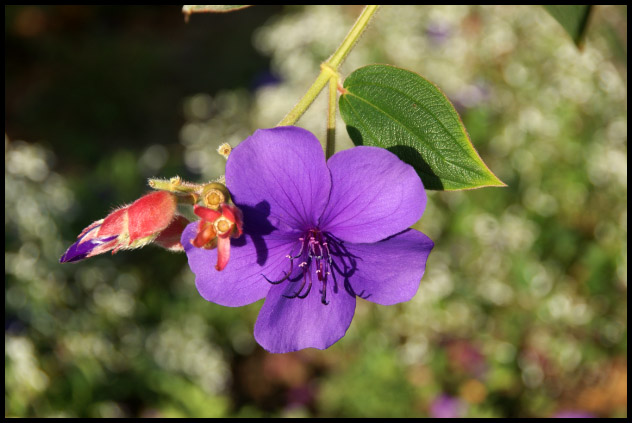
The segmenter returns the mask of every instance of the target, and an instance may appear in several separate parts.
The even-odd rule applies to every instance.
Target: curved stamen
[[[261,274],[266,280],[267,282],[271,284],[276,285],[281,283],[289,278],[290,273],[284,272],[286,274],[282,278],[276,281],[273,281],[268,278],[263,274]]]
[[[310,242],[310,252],[312,253],[309,255],[318,260],[319,260],[323,258],[323,254],[322,256],[323,251],[321,247],[320,242],[318,241],[313,237],[311,237]],[[318,252],[316,251],[317,247],[320,251]]]
[[[289,257],[292,259],[300,258],[302,256],[305,243],[303,242],[304,240],[304,238],[299,238],[300,245],[301,245],[298,255]]]
[[[283,294],[283,297],[290,299],[296,298],[298,296],[305,286],[306,282],[306,276],[305,271],[303,271],[302,278],[303,280],[301,286],[293,295],[289,295]]]
[[[290,268],[288,272],[284,271],[285,275],[281,279],[277,281],[273,281],[266,277],[265,275],[261,274],[266,280],[268,282],[274,285],[280,284],[282,282],[288,279],[290,276],[293,270],[293,260],[292,256],[288,255],[287,258],[290,258]]]
[[[302,299],[306,298],[309,293],[310,293],[312,285],[312,275],[310,271],[307,276],[308,276],[309,282],[307,289],[303,295],[298,295],[297,296],[297,297]],[[302,286],[298,293],[299,294],[303,290],[303,286]]]
[[[325,254],[327,257],[328,264],[329,264],[331,268],[332,264],[332,256],[328,246],[328,243],[324,241],[323,245],[325,253]]]
[[[303,274],[303,279],[302,283],[300,287],[294,294],[290,296],[284,294],[282,295],[286,298],[292,299],[295,298],[299,298],[303,299],[307,297],[307,296],[311,290],[312,283],[312,279],[311,272],[305,271],[304,269]],[[307,290],[302,296],[301,293],[307,283],[308,274],[309,272],[309,283],[307,289]]]
[[[263,275],[267,282],[276,285],[288,280],[293,283],[302,280],[299,287],[291,294],[281,294],[287,299],[299,298],[304,299],[310,294],[313,283],[313,270],[316,274],[317,280],[321,282],[320,300],[323,305],[328,305],[327,292],[329,274],[333,279],[334,292],[337,292],[337,283],[335,273],[341,270],[333,259],[333,255],[342,256],[346,255],[334,236],[334,239],[328,233],[324,233],[317,229],[311,229],[302,237],[298,238],[298,254],[294,255],[295,244],[292,252],[286,256],[290,261],[290,268],[280,280],[272,280]],[[293,263],[295,259],[300,259],[298,266],[300,268],[296,275],[292,276],[294,268]],[[343,261],[344,269],[349,266]],[[314,270],[311,268],[314,263]]]
[[[324,305],[328,305],[329,303],[326,299],[327,287],[327,283],[326,276],[325,279],[323,281],[323,286],[321,292],[321,303]]]
[[[323,263],[319,260],[317,258],[316,263],[317,271],[316,269],[317,276],[319,281],[323,281],[324,276],[323,272],[324,268]]]

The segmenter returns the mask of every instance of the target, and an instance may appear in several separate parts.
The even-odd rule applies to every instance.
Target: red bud
[[[71,262],[94,256],[111,250],[114,255],[119,249],[124,249],[141,247],[154,241],[160,246],[175,251],[181,251],[180,237],[185,227],[189,223],[187,219],[176,214],[177,198],[174,194],[164,191],[150,193],[140,198],[130,205],[119,208],[112,212],[104,219],[95,222],[83,230],[78,239],[66,252],[59,261],[66,262]]]

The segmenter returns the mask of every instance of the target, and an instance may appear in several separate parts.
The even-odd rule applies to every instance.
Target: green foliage
[[[383,147],[394,153],[401,159],[415,168],[427,189],[444,190],[448,191],[489,186],[504,186],[487,167],[476,152],[456,111],[448,99],[435,85],[413,72],[387,65],[369,65],[355,71],[344,80],[345,92],[340,97],[340,110],[350,136],[356,145],[367,145]]]
[[[391,352],[378,347],[368,351],[357,360],[342,364],[340,371],[335,373],[323,384],[318,401],[326,417],[367,417],[371,418],[382,417],[399,418],[408,416],[414,402],[414,388],[405,381],[405,371],[401,364]],[[368,379],[372,382],[367,384]]]

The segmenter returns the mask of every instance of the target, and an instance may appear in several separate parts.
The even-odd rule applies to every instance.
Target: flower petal
[[[282,295],[293,296],[301,285],[301,281],[295,282],[288,281],[272,287],[266,298],[255,325],[255,339],[266,350],[273,353],[284,353],[309,348],[326,349],[344,336],[351,323],[355,310],[355,298],[341,286],[336,286],[331,279],[327,287],[327,306],[321,302],[321,284],[313,273],[313,285],[305,298],[287,298]]]
[[[198,228],[198,222],[193,222],[187,226],[183,233],[181,241],[188,258],[189,266],[196,276],[196,286],[201,296],[207,300],[221,305],[235,307],[250,304],[265,297],[271,286],[262,275],[272,278],[282,277],[283,273],[289,266],[289,261],[285,256],[290,252],[294,239],[276,231],[263,237],[259,234],[244,235],[238,239],[230,239],[230,259],[225,268],[221,271],[216,270],[218,250],[193,247],[191,240],[195,238]]]
[[[346,276],[353,291],[357,296],[372,302],[383,305],[390,305],[411,300],[416,293],[425,270],[427,259],[434,245],[433,241],[420,231],[409,229],[392,237],[377,243],[369,244],[357,244],[345,243],[344,247],[353,259],[354,266],[347,266]],[[335,262],[340,263],[339,257],[334,257]]]
[[[360,243],[376,242],[402,231],[414,224],[422,216],[426,203],[426,193],[420,178],[412,167],[387,150],[376,147],[361,146],[335,153],[327,162],[332,178],[332,189],[328,205],[320,220],[319,228],[330,232],[341,239],[349,242]]]
[[[80,239],[70,246],[60,259],[60,263],[73,262],[79,261],[84,259],[110,250],[116,246],[116,241],[117,235],[101,238],[95,238],[84,241]]]
[[[221,271],[225,268],[228,263],[230,256],[230,237],[223,237],[218,237],[217,250],[218,260],[216,266],[215,265],[216,270]]]
[[[193,210],[196,215],[204,220],[209,222],[213,222],[223,214],[219,211],[215,210],[195,204]]]
[[[331,186],[331,178],[326,166],[322,147],[317,138],[308,131],[301,128],[288,126],[259,130],[242,142],[231,153],[226,164],[226,182],[235,202],[239,207],[243,205],[254,206],[266,201],[269,205],[271,215],[293,228],[307,230],[316,224],[326,205]]]

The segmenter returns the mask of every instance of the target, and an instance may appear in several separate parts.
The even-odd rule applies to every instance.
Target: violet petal
[[[330,232],[341,239],[349,242],[360,243],[376,242],[402,231],[414,224],[422,216],[426,203],[426,195],[422,182],[413,168],[399,159],[395,154],[378,147],[361,146],[339,152],[332,156],[327,163],[332,179],[332,189],[328,205],[320,220],[319,228]]]
[[[114,240],[119,236],[114,235],[113,236],[102,238],[96,238],[85,241],[82,242],[83,237],[70,246],[60,259],[60,263],[73,262],[79,261],[85,258],[97,247]]]
[[[325,163],[323,150],[319,141],[312,133],[301,128],[289,126],[270,129],[260,129],[233,149],[228,159],[226,167],[226,182],[236,204],[254,207],[262,203],[269,204],[270,216],[278,219],[293,228],[305,230],[316,224],[327,202],[331,186],[331,178]]]
[[[279,285],[272,286],[260,311],[255,327],[255,339],[266,350],[273,353],[284,353],[309,348],[326,349],[344,336],[352,320],[355,310],[355,297],[348,293],[341,284],[335,285],[331,279],[327,287],[327,305],[322,303],[321,285],[312,269],[313,284],[306,298],[287,298],[282,295],[292,296],[302,286],[300,281],[295,282],[287,281]]]
[[[413,298],[417,291],[425,269],[427,259],[434,244],[426,235],[413,229],[409,229],[385,240],[371,244],[359,244],[345,243],[344,247],[355,258],[356,268],[349,271],[348,279],[354,293],[364,299],[382,305],[390,305],[407,301]]]
[[[201,296],[207,300],[221,305],[235,307],[250,304],[265,297],[271,286],[265,279],[262,274],[270,278],[281,278],[288,265],[288,260],[286,256],[290,251],[295,238],[286,236],[278,230],[264,238],[259,236],[243,235],[238,239],[231,239],[230,259],[225,269],[218,271],[214,268],[217,262],[217,249],[196,248],[190,242],[196,235],[199,222],[193,222],[186,227],[182,234],[181,243],[187,255],[190,268],[196,276],[196,286]]]

